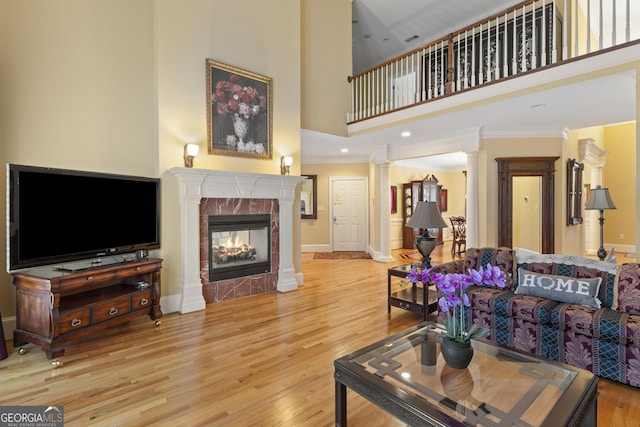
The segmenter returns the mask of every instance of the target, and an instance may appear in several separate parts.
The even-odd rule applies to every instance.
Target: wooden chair
[[[453,231],[453,236],[452,247],[451,251],[452,255],[456,253],[459,255],[466,251],[466,218],[462,216],[451,216],[450,219],[452,225]]]

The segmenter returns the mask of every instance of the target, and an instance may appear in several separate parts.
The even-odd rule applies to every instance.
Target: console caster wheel
[[[155,322],[155,326],[158,327],[163,323],[159,320],[156,320]]]
[[[62,362],[61,362],[58,360],[52,360],[51,362],[51,366],[53,369],[57,369],[62,366]]]
[[[27,354],[28,350],[27,348],[21,347],[20,349],[19,347],[18,353],[19,355],[23,355]]]

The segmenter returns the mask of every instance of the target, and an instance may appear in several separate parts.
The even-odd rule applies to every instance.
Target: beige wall
[[[151,176],[158,176],[154,104],[153,1],[105,0],[101,1],[67,0],[52,2],[43,0],[19,1],[1,0],[0,5],[0,94],[0,164],[12,163]],[[14,291],[10,275],[6,273],[6,254],[3,242],[0,257],[0,310],[4,317],[15,315]],[[65,197],[61,197],[59,206],[43,207],[43,214],[63,206]],[[5,212],[5,197],[1,197],[1,210]],[[5,227],[1,228],[2,241],[5,242]],[[1,187],[6,188],[4,172]]]
[[[366,163],[344,163],[342,164],[308,164],[302,165],[302,175],[313,174],[317,175],[317,209],[318,207],[317,219],[302,219],[301,229],[302,245],[328,245],[330,242],[331,222],[329,216],[330,211],[329,198],[329,177],[369,177],[369,165]]]
[[[302,81],[302,128],[337,135],[346,136],[346,117],[350,109],[350,86],[346,77],[352,73],[351,62],[351,0],[302,0],[302,72],[304,77]]]
[[[636,172],[636,131],[635,122],[621,125],[604,127],[604,149],[609,152],[604,170],[603,186],[608,188],[616,209],[605,212],[604,240],[607,247],[636,246],[636,191],[637,187]]]
[[[200,152],[193,166],[206,169],[250,171],[260,173],[279,174],[281,155],[291,155],[295,158],[291,173],[298,176],[300,165],[300,84],[301,80],[300,57],[300,0],[273,0],[265,3],[248,0],[237,0],[232,3],[219,0],[155,0],[155,38],[157,61],[156,71],[158,108],[158,135],[160,151],[159,165],[160,171],[176,166],[183,166],[183,148],[185,143],[200,144]],[[207,154],[207,143],[205,85],[205,58],[209,58],[269,77],[273,78],[273,160],[260,160]],[[237,20],[221,18],[235,15],[242,10],[242,18],[241,32]]]

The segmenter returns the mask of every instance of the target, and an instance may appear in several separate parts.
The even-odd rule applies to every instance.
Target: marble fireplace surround
[[[206,305],[201,277],[201,259],[200,205],[202,199],[277,199],[279,207],[279,241],[276,290],[283,292],[298,289],[293,262],[293,206],[296,185],[304,177],[211,170],[187,168],[172,168],[168,171],[177,178],[179,189],[180,209],[181,261],[182,267],[180,285],[181,290],[179,310],[182,314],[204,309]]]

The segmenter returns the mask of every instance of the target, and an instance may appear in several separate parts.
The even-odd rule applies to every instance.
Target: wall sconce
[[[293,163],[293,157],[291,156],[282,156],[281,159],[281,175],[289,175],[290,173],[290,168]]]
[[[193,167],[193,161],[194,157],[198,154],[199,150],[199,146],[196,144],[185,144],[184,149],[184,159],[185,167],[189,168]]]

